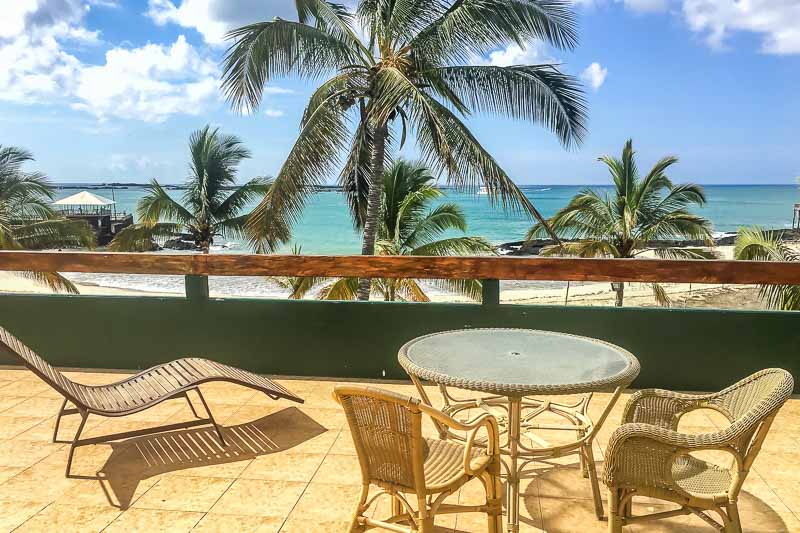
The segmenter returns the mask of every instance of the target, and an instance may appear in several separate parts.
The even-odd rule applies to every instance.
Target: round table
[[[442,411],[452,416],[469,409],[483,409],[496,415],[505,441],[501,443],[508,490],[507,506],[509,531],[519,531],[519,487],[527,466],[535,461],[571,455],[579,455],[583,474],[590,479],[597,516],[601,519],[603,511],[592,450],[592,441],[622,392],[637,376],[640,368],[638,360],[625,349],[600,340],[554,332],[518,329],[467,329],[432,334],[412,340],[399,349],[398,360],[415,384],[424,402],[432,404],[420,380],[430,381],[439,385],[444,401]],[[534,434],[534,430],[565,430],[575,432],[576,440],[552,446]],[[612,395],[596,422],[587,414],[592,392],[612,391]],[[488,394],[477,398],[456,398],[446,388],[453,387]],[[537,423],[536,419],[545,413],[552,413],[564,419],[567,424]],[[438,423],[437,428],[442,438],[463,439]],[[560,395],[578,395],[577,400],[560,402],[545,398]],[[520,440],[523,433],[535,445],[526,445]]]

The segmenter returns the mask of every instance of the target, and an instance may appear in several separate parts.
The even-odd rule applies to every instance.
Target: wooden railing
[[[400,256],[335,256],[199,254],[73,252],[0,251],[0,271],[47,271],[97,273],[117,273],[207,276],[293,276],[455,279],[592,281],[750,284],[800,284],[800,262],[763,262],[708,260],[613,259],[546,258],[540,257],[422,257]]]

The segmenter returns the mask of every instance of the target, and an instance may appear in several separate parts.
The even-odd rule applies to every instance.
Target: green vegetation
[[[302,119],[300,134],[263,202],[256,208],[248,225],[259,251],[275,251],[291,224],[295,223],[316,187],[338,170],[356,227],[363,230],[362,254],[374,255],[378,238],[383,179],[378,179],[409,131],[416,137],[418,150],[435,175],[445,174],[449,184],[464,188],[485,187],[493,200],[542,218],[520,190],[461,120],[477,111],[539,123],[555,132],[566,147],[579,142],[585,133],[586,107],[579,81],[550,64],[505,67],[463,64],[500,47],[540,40],[560,49],[573,49],[577,42],[575,16],[567,0],[487,0],[475,1],[407,0],[385,1],[360,0],[354,12],[326,0],[296,0],[299,22],[277,19],[241,27],[228,34],[233,43],[224,61],[223,89],[235,108],[250,111],[259,105],[266,84],[279,76],[295,75],[307,79],[327,78],[312,95]],[[369,299],[370,280],[359,281],[359,299]],[[355,28],[364,29],[365,40],[361,40]]]
[[[768,233],[759,228],[743,228],[739,230],[735,243],[734,257],[739,260],[785,262],[791,262],[800,261],[800,254],[788,245],[777,232]],[[800,285],[760,285],[760,296],[769,308],[781,310],[800,310]]]
[[[673,184],[666,174],[667,169],[678,161],[678,157],[668,156],[658,161],[644,177],[639,176],[632,140],[627,140],[620,159],[605,156],[598,159],[608,167],[615,187],[614,195],[602,195],[588,188],[571,199],[568,205],[557,212],[548,222],[553,231],[566,240],[574,240],[542,249],[544,255],[569,255],[581,257],[633,258],[647,251],[650,241],[657,240],[690,239],[704,241],[708,246],[713,245],[710,221],[701,216],[688,212],[691,205],[700,206],[706,202],[702,187],[694,184]],[[658,248],[652,251],[660,258],[706,259],[709,255],[698,249],[678,248]],[[656,300],[662,305],[669,305],[669,298],[661,285],[654,283],[652,287]],[[615,283],[611,285],[616,292],[616,306],[623,306],[624,283]],[[528,239],[544,236],[544,230],[540,223],[529,230]]]
[[[459,205],[452,203],[442,203],[433,208],[431,204],[445,195],[433,186],[434,179],[429,170],[421,163],[414,163],[400,160],[384,173],[378,235],[376,250],[378,255],[438,256],[494,254],[494,247],[484,238],[451,234],[467,232],[467,222]],[[318,278],[287,277],[277,279],[280,285],[291,290],[290,298],[301,299],[313,289],[320,288],[319,295],[321,299],[334,300],[352,300],[357,298],[358,284],[357,278],[344,278],[331,281]],[[424,302],[430,300],[417,280],[383,278],[374,280],[371,286],[372,293],[386,301],[407,301]],[[439,280],[432,282],[446,290],[465,295],[477,302],[481,297],[481,283],[477,280]]]
[[[144,251],[153,249],[155,240],[179,237],[185,232],[203,253],[208,253],[216,236],[246,239],[245,224],[249,215],[241,213],[247,205],[261,199],[269,190],[270,182],[263,178],[255,178],[240,186],[231,193],[229,189],[236,184],[237,167],[241,161],[250,157],[250,153],[236,136],[223,135],[217,130],[207,126],[191,134],[190,142],[191,159],[190,164],[191,174],[187,181],[182,204],[173,199],[155,179],[149,185],[147,194],[140,200],[137,209],[139,223],[129,227],[119,233],[108,247],[114,251]],[[284,227],[283,238],[288,239],[288,229]]]
[[[0,250],[48,249],[82,247],[95,248],[95,236],[88,224],[84,221],[71,221],[63,218],[51,208],[50,204],[55,196],[54,188],[42,173],[22,171],[24,164],[34,160],[33,156],[23,148],[0,146]],[[67,279],[55,272],[20,272],[20,275],[46,285],[54,291],[78,293],[77,288]]]

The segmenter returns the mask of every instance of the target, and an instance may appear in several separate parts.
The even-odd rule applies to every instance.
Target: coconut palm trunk
[[[624,299],[624,283],[621,282],[617,283],[612,283],[612,288],[615,292],[616,297],[615,302],[615,307],[622,307]]]
[[[362,255],[375,255],[375,244],[378,231],[382,197],[383,193],[383,180],[386,152],[386,141],[388,134],[388,126],[384,124],[376,128],[374,135],[374,149],[372,165],[371,182],[368,197],[367,213],[365,221],[362,245]],[[371,285],[371,278],[361,278],[359,281],[358,294],[358,300],[369,300]]]

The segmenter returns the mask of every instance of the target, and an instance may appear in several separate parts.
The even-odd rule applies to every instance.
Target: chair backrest
[[[0,343],[8,349],[11,353],[19,359],[21,363],[65,397],[77,405],[78,399],[78,393],[76,389],[75,384],[43,359],[25,344],[5,329],[0,326]]]
[[[740,435],[735,446],[744,461],[744,470],[748,469],[758,452],[773,419],[779,409],[790,397],[793,391],[794,383],[792,375],[784,369],[770,368],[758,372],[742,380],[713,396],[709,402],[728,416],[731,421],[730,430]]]
[[[424,442],[421,436],[421,412],[418,399],[370,387],[348,386],[335,387],[334,393],[345,412],[359,458],[364,482],[404,487],[420,494],[424,494],[423,451]]]

